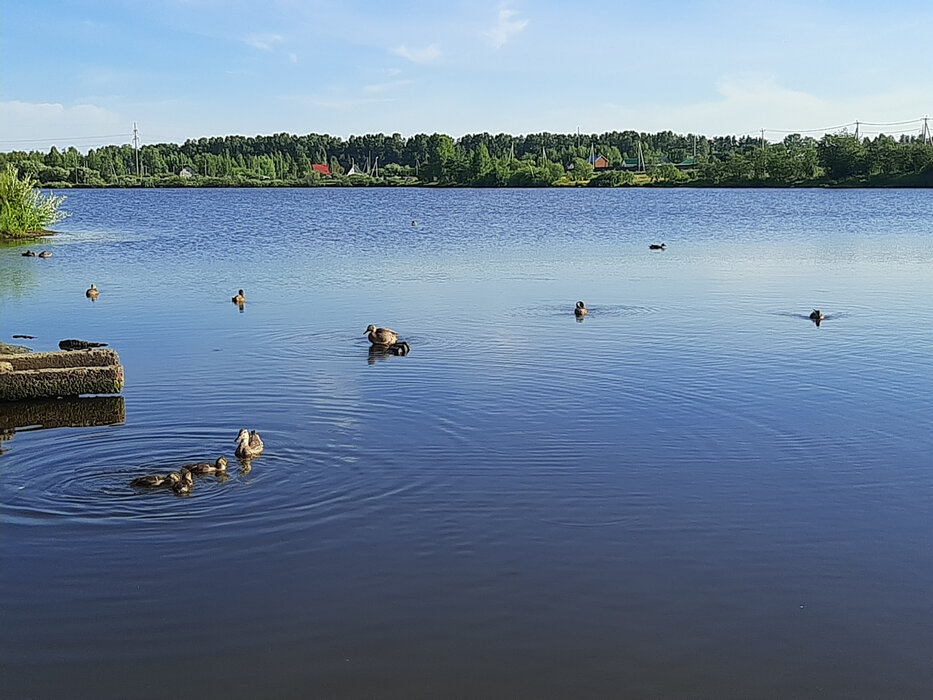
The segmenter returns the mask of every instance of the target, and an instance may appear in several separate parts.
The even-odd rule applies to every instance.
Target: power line
[[[14,140],[4,139],[0,138],[0,143],[10,144],[25,143],[47,143],[54,144],[55,142],[66,141],[74,142],[77,141],[87,141],[104,139],[125,138],[131,138],[131,134],[122,133],[120,134],[113,134],[94,136],[74,136],[51,138],[23,139]]]
[[[836,131],[856,125],[857,123],[866,124],[866,122],[858,122],[854,121],[849,123],[835,126],[817,129],[802,129],[794,130],[770,129],[765,129],[765,131],[772,132],[789,134],[800,133],[819,133]]]
[[[879,123],[862,121],[861,124],[865,125],[878,126],[897,126],[909,124],[920,124],[923,120],[922,118],[912,119],[912,120],[896,122]]]

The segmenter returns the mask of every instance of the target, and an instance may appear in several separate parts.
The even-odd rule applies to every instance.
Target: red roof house
[[[328,165],[324,164],[312,164],[312,169],[317,172],[323,175],[331,175]]]

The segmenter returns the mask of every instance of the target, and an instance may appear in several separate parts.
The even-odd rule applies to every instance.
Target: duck
[[[236,441],[238,445],[235,452],[236,456],[242,458],[250,458],[260,455],[264,449],[264,444],[260,436],[257,431],[249,431],[246,429],[241,429],[238,434]]]
[[[231,299],[233,303],[241,305],[246,301],[244,294],[244,289],[239,289],[237,294]]]
[[[388,328],[377,327],[371,324],[365,330],[364,335],[368,335],[368,338],[371,344],[379,346],[391,346],[398,342],[398,335],[395,331]]]
[[[139,488],[158,488],[164,486],[168,486],[172,483],[170,477],[177,477],[177,474],[173,473],[165,476],[156,474],[144,476],[133,479],[129,482],[131,486]]]
[[[577,317],[581,317],[588,314],[588,310],[585,306],[584,301],[577,301],[575,306],[574,313]]]
[[[36,257],[37,254],[34,251],[26,249],[28,250],[21,254],[24,257]]]
[[[185,465],[185,467],[194,475],[200,476],[217,473],[222,473],[226,471],[227,463],[227,459],[223,456],[219,456],[214,463],[203,462]]]
[[[39,259],[40,258],[47,258],[52,257],[52,253],[47,251],[43,251],[38,254]]]
[[[816,321],[821,321],[825,319],[825,315],[818,309],[814,309],[809,315],[809,319]]]
[[[89,289],[86,292],[86,297],[91,299],[95,301],[99,294],[99,290],[97,288],[95,284],[91,284]]]
[[[179,478],[172,483],[171,487],[174,492],[179,495],[187,495],[190,491],[193,484],[193,479],[191,471],[184,467],[182,467],[177,474]]]
[[[666,244],[664,243],[660,243],[662,244],[651,244],[649,245],[649,249],[654,250],[662,250],[666,249]]]

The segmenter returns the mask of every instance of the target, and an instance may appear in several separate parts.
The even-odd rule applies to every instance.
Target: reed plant
[[[65,197],[50,194],[44,195],[39,191],[37,181],[28,175],[20,175],[14,164],[7,164],[5,170],[0,171],[0,236],[11,238],[25,238],[40,235],[48,232],[48,228],[69,215],[59,209]]]

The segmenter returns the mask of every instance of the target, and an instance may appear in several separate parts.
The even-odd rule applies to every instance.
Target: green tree
[[[867,152],[862,142],[856,136],[847,134],[839,134],[831,135],[827,134],[819,141],[818,150],[820,161],[830,178],[834,180],[842,180],[867,174]]]
[[[455,155],[454,143],[451,137],[444,134],[434,133],[427,139],[427,159],[422,168],[422,179],[436,182],[440,180],[444,174],[445,166],[454,159]]]

